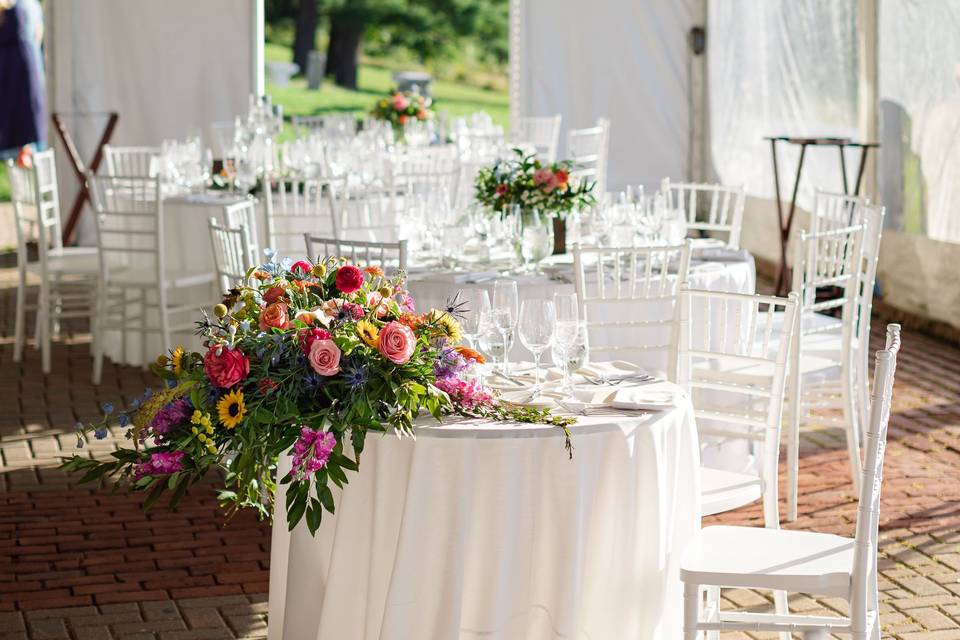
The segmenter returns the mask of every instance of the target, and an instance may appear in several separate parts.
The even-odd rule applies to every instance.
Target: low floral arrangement
[[[431,108],[432,102],[430,98],[414,92],[408,91],[403,92],[396,90],[388,97],[379,99],[371,111],[371,116],[377,119],[390,122],[396,129],[400,129],[410,121],[425,121],[433,118],[434,114]]]
[[[586,208],[594,203],[594,182],[580,182],[571,176],[572,164],[569,160],[545,165],[533,155],[526,155],[522,149],[513,149],[516,157],[505,160],[498,160],[493,164],[480,170],[475,178],[475,195],[477,200],[491,210],[503,214],[508,213],[512,205],[518,205],[525,211],[536,209],[562,216],[574,210]]]
[[[542,410],[509,406],[499,401],[469,374],[482,355],[460,345],[459,304],[418,314],[405,288],[403,273],[388,278],[379,267],[353,265],[341,259],[291,262],[272,255],[268,263],[248,273],[244,284],[230,290],[215,308],[213,320],[205,314],[197,332],[204,337],[206,353],[190,353],[178,348],[158,359],[152,370],[166,382],[164,389],[147,393],[122,414],[105,404],[103,419],[92,425],[78,424],[78,448],[90,434],[103,439],[111,423],[124,427],[132,446],[112,453],[113,460],[99,461],[75,455],[63,463],[65,470],[82,473],[81,483],[115,476],[117,485],[150,492],[143,506],[148,509],[165,491],[171,491],[171,509],[190,486],[214,469],[223,469],[225,485],[218,498],[230,514],[243,507],[256,508],[264,518],[272,514],[278,456],[292,454],[292,471],[278,481],[286,486],[287,522],[291,529],[304,517],[312,534],[319,527],[323,511],[334,512],[332,485],[343,486],[358,468],[367,433],[393,431],[402,436],[414,434],[414,421],[424,412],[439,420],[448,415],[551,424],[565,432],[567,450],[572,454],[568,428],[572,420]]]

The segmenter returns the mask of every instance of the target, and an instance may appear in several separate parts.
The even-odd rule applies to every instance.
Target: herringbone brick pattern
[[[0,639],[167,640],[195,638],[263,638],[266,634],[266,602],[269,550],[269,526],[244,513],[224,523],[209,486],[195,486],[175,513],[160,509],[144,514],[139,508],[140,498],[72,484],[56,467],[59,457],[76,451],[72,423],[97,417],[100,402],[126,403],[157,382],[140,369],[107,366],[101,387],[90,385],[89,339],[82,324],[65,327],[63,339],[54,346],[54,373],[42,376],[37,351],[28,350],[24,364],[12,365],[13,272],[0,269],[0,473]],[[899,367],[887,455],[881,528],[881,582],[885,636],[900,639],[960,639],[960,351],[907,329]],[[804,434],[802,446],[800,519],[785,526],[852,535],[856,508],[840,432],[825,430]],[[771,609],[769,595],[732,589],[724,593],[729,605],[759,609]],[[841,601],[798,597],[790,601],[794,612],[844,612]],[[751,507],[711,520],[756,525],[761,521],[758,507]],[[83,450],[90,455],[105,455],[121,441],[119,432]],[[770,636],[724,634],[725,638]]]

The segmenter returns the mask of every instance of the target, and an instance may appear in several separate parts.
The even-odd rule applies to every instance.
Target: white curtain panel
[[[689,55],[688,32],[692,25],[692,0],[646,0],[642,2],[602,0],[586,3],[576,0],[513,0],[515,15],[512,55],[518,56],[514,84],[515,112],[520,116],[546,116],[560,113],[563,118],[560,157],[564,157],[568,130],[593,126],[600,117],[611,119],[608,190],[618,190],[629,184],[641,184],[656,189],[662,177],[686,178],[688,174],[690,141]]]
[[[726,184],[745,184],[749,195],[773,199],[774,189],[770,143],[762,138],[770,135],[858,137],[858,87],[856,2],[833,2],[829,0],[708,0],[708,73],[712,162],[718,180]],[[811,207],[815,187],[839,191],[842,185],[838,152],[835,148],[809,149],[805,158],[799,205]],[[779,144],[781,197],[789,201],[800,148]],[[860,152],[849,151],[848,172],[852,183]]]

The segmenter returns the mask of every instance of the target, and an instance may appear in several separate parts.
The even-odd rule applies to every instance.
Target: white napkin
[[[661,410],[668,409],[676,405],[680,391],[673,385],[665,382],[645,385],[619,387],[614,393],[610,403],[612,407],[620,409],[639,410]]]
[[[587,378],[600,378],[607,381],[612,382],[636,376],[648,375],[647,371],[640,367],[629,362],[618,360],[613,361],[591,362],[574,372]]]
[[[740,250],[735,250],[724,247],[711,247],[694,251],[694,258],[699,261],[731,263],[736,262],[744,262],[748,260],[748,256],[747,252]]]

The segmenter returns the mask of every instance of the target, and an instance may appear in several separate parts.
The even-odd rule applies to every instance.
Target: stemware
[[[570,380],[569,353],[575,351],[576,345],[584,343],[584,333],[581,329],[578,299],[576,293],[555,293],[554,302],[556,318],[556,336],[552,351],[554,362],[560,366],[563,376],[562,388],[567,392],[570,388]]]
[[[553,343],[557,327],[554,301],[545,299],[529,299],[523,301],[520,311],[519,326],[519,336],[521,343],[534,355],[535,373],[535,384],[531,400],[537,398],[542,390],[540,378],[540,363],[542,355]]]
[[[510,375],[509,345],[518,320],[519,302],[517,282],[513,280],[507,280],[497,279],[494,284],[494,294],[492,304],[494,324],[500,332],[503,351],[502,362],[504,375]]]
[[[523,222],[521,240],[521,253],[527,271],[536,272],[539,268],[539,263],[550,254],[553,246],[552,231],[552,221],[541,214],[538,210],[533,210]]]
[[[460,298],[464,305],[462,312],[460,324],[462,333],[471,348],[476,348],[481,329],[481,325],[485,315],[489,316],[491,308],[490,298],[486,288],[474,288],[461,293]]]

